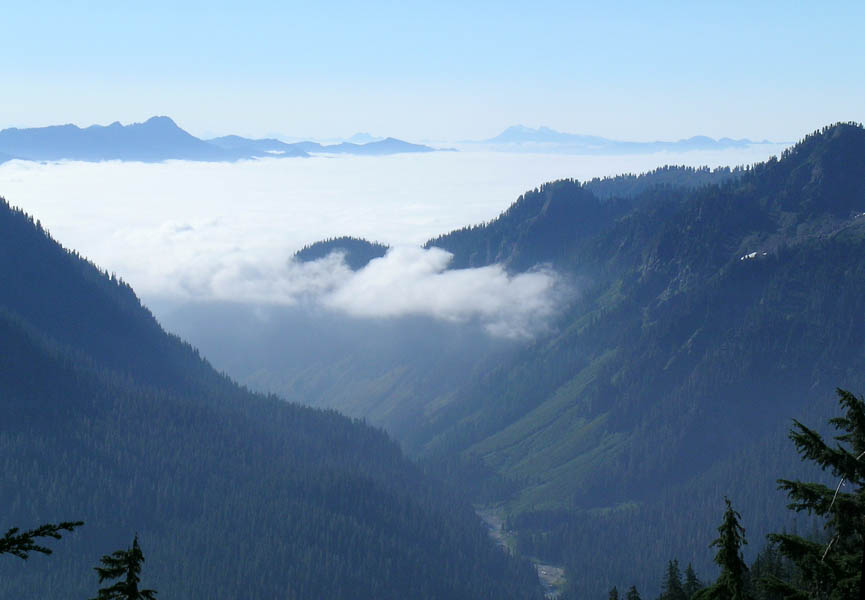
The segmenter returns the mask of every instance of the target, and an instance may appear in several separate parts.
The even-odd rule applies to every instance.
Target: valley
[[[861,279],[862,210],[865,136],[858,125],[838,124],[812,134],[778,158],[736,171],[700,171],[671,167],[643,175],[585,182],[561,179],[527,192],[495,220],[430,239],[426,244],[452,253],[449,269],[469,271],[502,264],[511,276],[548,264],[580,290],[546,333],[507,345],[463,324],[463,331],[428,321],[346,321],[334,331],[317,327],[299,311],[293,318],[319,332],[311,336],[341,348],[340,361],[320,360],[281,337],[278,351],[261,354],[267,371],[235,369],[232,374],[250,385],[291,398],[341,410],[386,428],[425,469],[461,486],[477,504],[498,503],[511,522],[517,551],[569,569],[570,594],[596,597],[614,585],[656,591],[661,561],[675,558],[705,575],[713,572],[709,545],[723,495],[733,498],[745,518],[756,554],[766,533],[797,524],[778,507],[785,503],[773,480],[780,476],[816,476],[792,451],[786,436],[792,419],[824,420],[834,409],[834,388],[859,389],[865,387]],[[165,321],[213,357],[226,357],[225,345],[212,337],[208,344],[188,317]],[[257,355],[254,346],[233,349],[247,358]]]
[[[514,534],[504,529],[504,522],[498,509],[492,508],[476,508],[476,512],[488,529],[490,537],[501,547],[509,553],[516,553],[516,540]],[[537,570],[539,579],[544,589],[546,598],[558,598],[566,585],[564,567],[547,564],[533,558],[529,557]]]
[[[49,518],[61,508],[97,525],[71,558],[22,578],[4,570],[4,593],[21,593],[44,577],[50,598],[69,580],[83,592],[85,567],[117,533],[133,527],[164,554],[152,564],[158,588],[193,597],[233,597],[245,579],[229,568],[235,552],[207,554],[206,561],[183,558],[219,531],[237,531],[247,565],[305,564],[283,573],[301,599],[318,590],[329,597],[353,597],[361,569],[367,597],[598,597],[614,586],[656,593],[663,562],[675,559],[705,578],[715,576],[709,547],[723,497],[733,498],[755,543],[745,554],[751,561],[767,532],[817,525],[777,509],[784,501],[774,482],[777,477],[824,477],[800,461],[785,438],[792,419],[823,421],[834,412],[833,388],[865,389],[864,263],[865,133],[860,125],[839,123],[811,134],[776,159],[736,169],[661,168],[636,176],[551,181],[526,192],[496,218],[434,237],[413,251],[341,236],[304,247],[286,267],[339,282],[325,294],[289,304],[202,300],[161,304],[158,322],[126,283],[58,245],[35,218],[4,204],[2,318],[8,352],[0,371],[9,425],[0,439],[10,456],[32,456],[29,463],[12,461],[5,475],[10,518],[17,522]],[[334,309],[342,289],[392,308],[367,314]],[[220,583],[195,591],[178,585],[177,572],[196,581],[220,564]],[[128,516],[107,521],[99,516],[104,501],[128,505]],[[557,307],[527,329],[512,322],[550,303]],[[423,277],[398,279],[401,269],[432,259]],[[271,541],[271,527],[302,544]],[[90,481],[100,492],[75,491],[75,481]],[[493,312],[480,304],[460,304],[494,297]],[[75,457],[57,461],[74,439]],[[188,486],[169,486],[176,475],[189,480]],[[183,530],[189,542],[177,543],[174,530]],[[32,386],[37,371],[48,385]],[[155,480],[155,497],[143,493]]]

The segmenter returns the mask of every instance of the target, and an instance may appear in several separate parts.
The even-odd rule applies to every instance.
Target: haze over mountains
[[[251,139],[233,135],[206,140],[199,139],[183,130],[169,117],[158,116],[141,123],[125,125],[115,122],[107,126],[93,125],[83,129],[71,124],[27,129],[8,128],[0,131],[0,163],[14,158],[41,161],[71,160],[94,161],[114,160],[156,162],[167,160],[226,161],[266,157],[306,157],[312,154],[384,155],[411,152],[433,152],[433,148],[390,138],[362,143],[345,142],[340,144],[324,145],[314,142],[300,142],[288,144],[275,139]]]

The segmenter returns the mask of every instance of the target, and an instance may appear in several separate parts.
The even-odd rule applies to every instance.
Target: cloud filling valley
[[[752,163],[778,150],[764,146],[747,150],[603,157],[466,152],[392,156],[254,160],[235,163],[166,162],[155,164],[117,162],[87,163],[75,162],[41,163],[13,161],[0,165],[0,195],[39,219],[57,240],[129,282],[147,305],[162,300],[198,302],[211,300],[290,305],[305,302],[362,319],[422,315],[453,322],[476,321],[495,337],[524,338],[544,329],[575,290],[551,270],[542,268],[513,276],[497,265],[477,269],[447,270],[450,255],[441,249],[421,249],[427,238],[495,218],[524,191],[558,178],[580,178],[646,171],[663,164],[720,165]],[[353,273],[338,255],[303,264],[290,258],[304,245],[344,234],[392,245],[390,253]]]

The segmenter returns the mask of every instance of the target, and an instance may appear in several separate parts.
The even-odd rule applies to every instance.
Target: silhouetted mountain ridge
[[[119,160],[128,161],[157,162],[173,159],[199,161],[230,161],[267,157],[304,157],[311,153],[326,153],[372,155],[383,155],[410,152],[433,152],[433,148],[392,138],[361,144],[344,143],[330,146],[323,146],[315,142],[301,142],[289,144],[273,139],[252,139],[231,135],[203,141],[182,129],[167,116],[155,116],[144,122],[125,125],[115,122],[107,126],[95,125],[83,128],[71,124],[25,129],[10,128],[0,131],[0,162],[13,158],[41,161],[70,160],[93,161]]]
[[[82,160],[89,161],[112,160],[129,160],[150,162],[171,159],[204,160],[234,160],[240,156],[225,152],[189,134],[180,128],[168,117],[158,116],[141,123],[136,123],[124,126],[117,122],[107,126],[94,125],[83,129],[71,124],[27,129],[10,128],[0,131],[0,150],[21,159],[32,160]]]

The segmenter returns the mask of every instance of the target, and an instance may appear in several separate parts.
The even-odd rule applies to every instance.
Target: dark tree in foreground
[[[608,600],[619,600],[619,594],[617,588],[615,586],[609,591]]]
[[[641,600],[641,597],[637,590],[635,586],[632,585],[628,591],[626,595],[626,600]]]
[[[742,556],[741,547],[746,544],[744,528],[740,525],[741,515],[733,509],[729,499],[725,497],[726,508],[722,523],[718,529],[719,537],[712,542],[711,546],[718,548],[714,561],[721,567],[721,573],[717,581],[712,585],[698,592],[695,597],[699,600],[746,600],[748,596],[746,589],[747,567]]]
[[[70,532],[83,524],[82,520],[73,522],[62,522],[58,524],[45,524],[31,530],[21,532],[19,528],[10,528],[0,540],[0,554],[8,553],[25,560],[29,558],[30,552],[36,552],[48,555],[52,553],[51,549],[39,544],[36,540],[40,538],[62,539],[61,530]]]
[[[777,577],[769,577],[763,582],[764,586],[786,598],[865,599],[865,491],[865,402],[845,390],[837,389],[839,402],[845,414],[829,421],[840,433],[835,438],[837,444],[829,446],[817,432],[796,421],[790,436],[803,460],[813,461],[840,479],[834,488],[817,483],[785,480],[779,480],[779,488],[786,490],[791,501],[789,508],[825,517],[829,536],[826,544],[791,534],[770,534],[769,539],[776,544],[780,552],[796,565],[801,582],[796,586]]]
[[[768,581],[776,579],[792,584],[798,580],[799,574],[790,560],[781,554],[776,544],[770,542],[756,556],[750,567],[750,579],[753,584],[752,591],[756,600],[787,600],[790,595],[766,585]],[[799,597],[797,592],[793,597]]]
[[[111,554],[102,557],[101,562],[104,566],[95,568],[99,576],[99,584],[107,580],[124,578],[109,587],[100,589],[97,596],[94,600],[155,600],[157,592],[149,589],[139,590],[141,564],[145,561],[136,536],[131,547],[127,550],[118,550]]]

